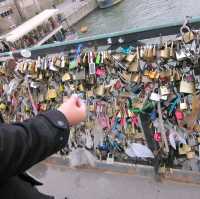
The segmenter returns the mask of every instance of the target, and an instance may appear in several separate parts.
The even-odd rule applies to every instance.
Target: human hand
[[[74,95],[72,95],[69,99],[65,100],[63,104],[57,109],[64,114],[68,121],[70,125],[71,126],[76,125],[85,120],[86,116],[86,106],[78,96]]]

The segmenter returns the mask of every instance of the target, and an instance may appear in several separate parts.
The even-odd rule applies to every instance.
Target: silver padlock
[[[190,53],[183,49],[179,49],[181,50],[176,51],[176,58],[178,61],[182,61],[190,57]]]

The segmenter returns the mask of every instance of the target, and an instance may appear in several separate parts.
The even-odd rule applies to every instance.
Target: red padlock
[[[122,85],[120,80],[117,80],[117,81],[114,86],[115,89],[117,90],[121,89]]]
[[[176,110],[175,115],[177,120],[183,120],[184,118],[184,113],[182,111],[178,110]]]

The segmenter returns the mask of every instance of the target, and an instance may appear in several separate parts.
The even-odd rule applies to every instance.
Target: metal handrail
[[[112,39],[112,44],[111,42],[110,46],[118,46],[122,45],[122,43],[118,41],[122,38],[124,44],[129,44],[133,43],[138,44],[138,40],[140,40],[158,37],[162,35],[162,36],[173,35],[178,33],[184,21],[183,19],[183,21],[179,21],[156,26],[146,27],[139,28],[116,32],[106,34],[102,34],[93,36],[89,36],[84,38],[80,38],[80,39],[61,42],[58,42],[37,47],[38,46],[34,47],[27,48],[30,52],[31,50],[32,57],[38,56],[39,55],[43,55],[51,53],[58,53],[63,51],[67,51],[73,48],[77,48],[78,44],[82,44],[87,47],[90,46],[101,46],[108,45],[108,39]],[[21,57],[20,53],[22,49],[18,50],[12,52],[0,53],[0,57],[12,56],[17,57]],[[190,25],[194,28],[199,28],[200,26],[200,16],[196,17],[193,17],[190,21]]]

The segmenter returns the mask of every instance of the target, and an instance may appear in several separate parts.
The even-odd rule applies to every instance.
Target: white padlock
[[[183,93],[191,94],[195,92],[195,86],[194,82],[190,82],[186,80],[184,80],[184,76],[183,76],[181,81],[180,84],[180,92]]]
[[[160,101],[161,97],[157,92],[153,91],[150,96],[150,100],[158,102]]]
[[[162,96],[165,95],[169,95],[170,93],[170,91],[167,86],[160,86],[160,93]]]
[[[113,164],[114,162],[114,158],[113,154],[109,153],[108,152],[107,159],[107,163],[109,164]]]
[[[180,109],[182,110],[186,110],[188,107],[185,99],[182,99],[180,102]]]

